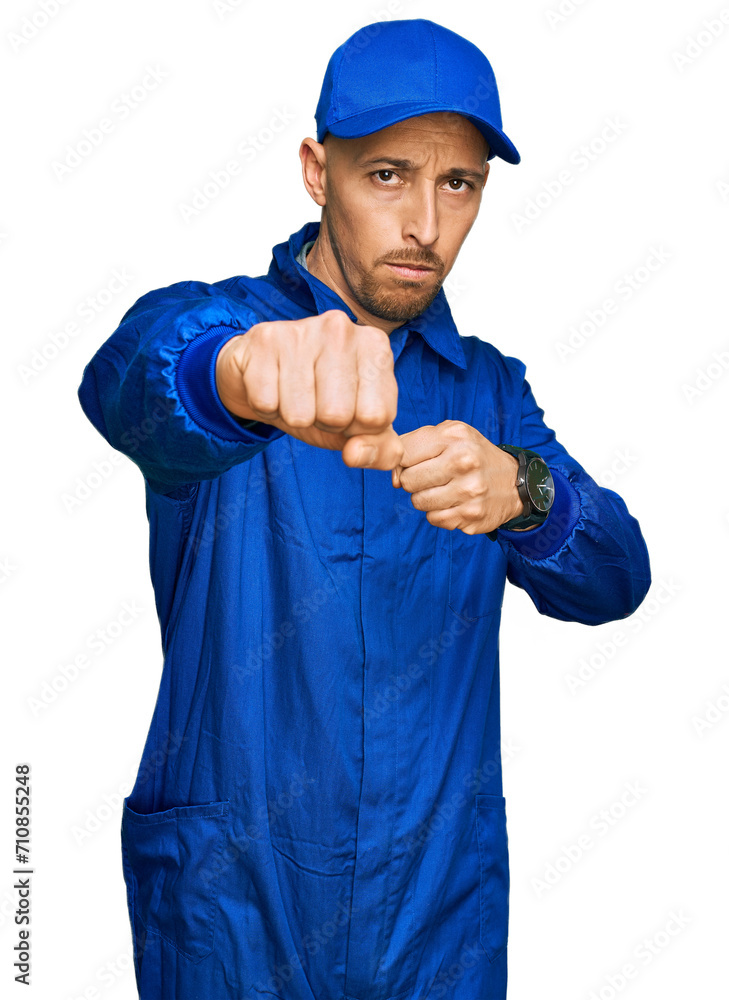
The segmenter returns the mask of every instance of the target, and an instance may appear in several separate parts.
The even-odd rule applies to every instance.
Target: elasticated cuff
[[[497,529],[497,536],[507,541],[522,556],[533,559],[545,558],[558,550],[573,531],[581,515],[581,506],[579,494],[572,482],[559,470],[550,468],[555,487],[554,500],[547,519],[540,525],[527,531],[515,531],[501,528]]]
[[[227,340],[246,331],[226,325],[217,325],[210,328],[192,340],[181,352],[176,371],[176,383],[181,402],[193,420],[210,433],[222,439],[255,443],[268,442],[282,436],[285,432],[265,422],[239,420],[225,408],[218,393],[215,372],[218,353]]]

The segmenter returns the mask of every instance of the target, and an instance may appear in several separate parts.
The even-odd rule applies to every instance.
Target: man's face
[[[412,118],[362,138],[342,139],[328,133],[324,140],[325,165],[321,175],[323,194],[322,226],[342,277],[353,298],[372,315],[399,325],[423,312],[433,301],[454,263],[461,246],[477,216],[488,171],[488,144],[476,127],[461,115],[439,112]]]

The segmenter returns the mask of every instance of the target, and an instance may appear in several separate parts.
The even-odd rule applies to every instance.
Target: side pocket
[[[502,795],[480,793],[475,795],[477,833],[480,867],[480,941],[492,963],[506,950],[508,938],[509,896],[510,877],[509,872],[508,841],[506,822],[505,799]]]
[[[122,848],[132,927],[137,975],[141,966],[146,935],[155,934],[169,942],[181,954],[196,963],[212,953],[216,918],[219,860],[224,847],[224,837],[228,821],[229,804],[227,800],[198,805],[183,805],[152,813],[138,813],[130,807],[126,798],[123,803],[122,826]]]

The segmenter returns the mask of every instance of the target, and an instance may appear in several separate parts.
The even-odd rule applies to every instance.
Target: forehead
[[[356,138],[343,140],[332,137],[354,163],[380,155],[399,156],[436,154],[441,158],[467,158],[479,165],[484,166],[489,151],[486,139],[473,123],[460,114],[448,112],[436,112],[410,118],[368,135]]]

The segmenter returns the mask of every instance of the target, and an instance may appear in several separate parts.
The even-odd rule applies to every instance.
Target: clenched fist
[[[403,458],[403,446],[392,425],[397,413],[398,388],[394,372],[394,361],[388,335],[378,328],[353,323],[343,310],[332,310],[298,320],[262,322],[227,341],[217,354],[216,382],[221,402],[233,415],[270,424],[305,442],[325,449],[340,450],[347,466],[393,470]]]

